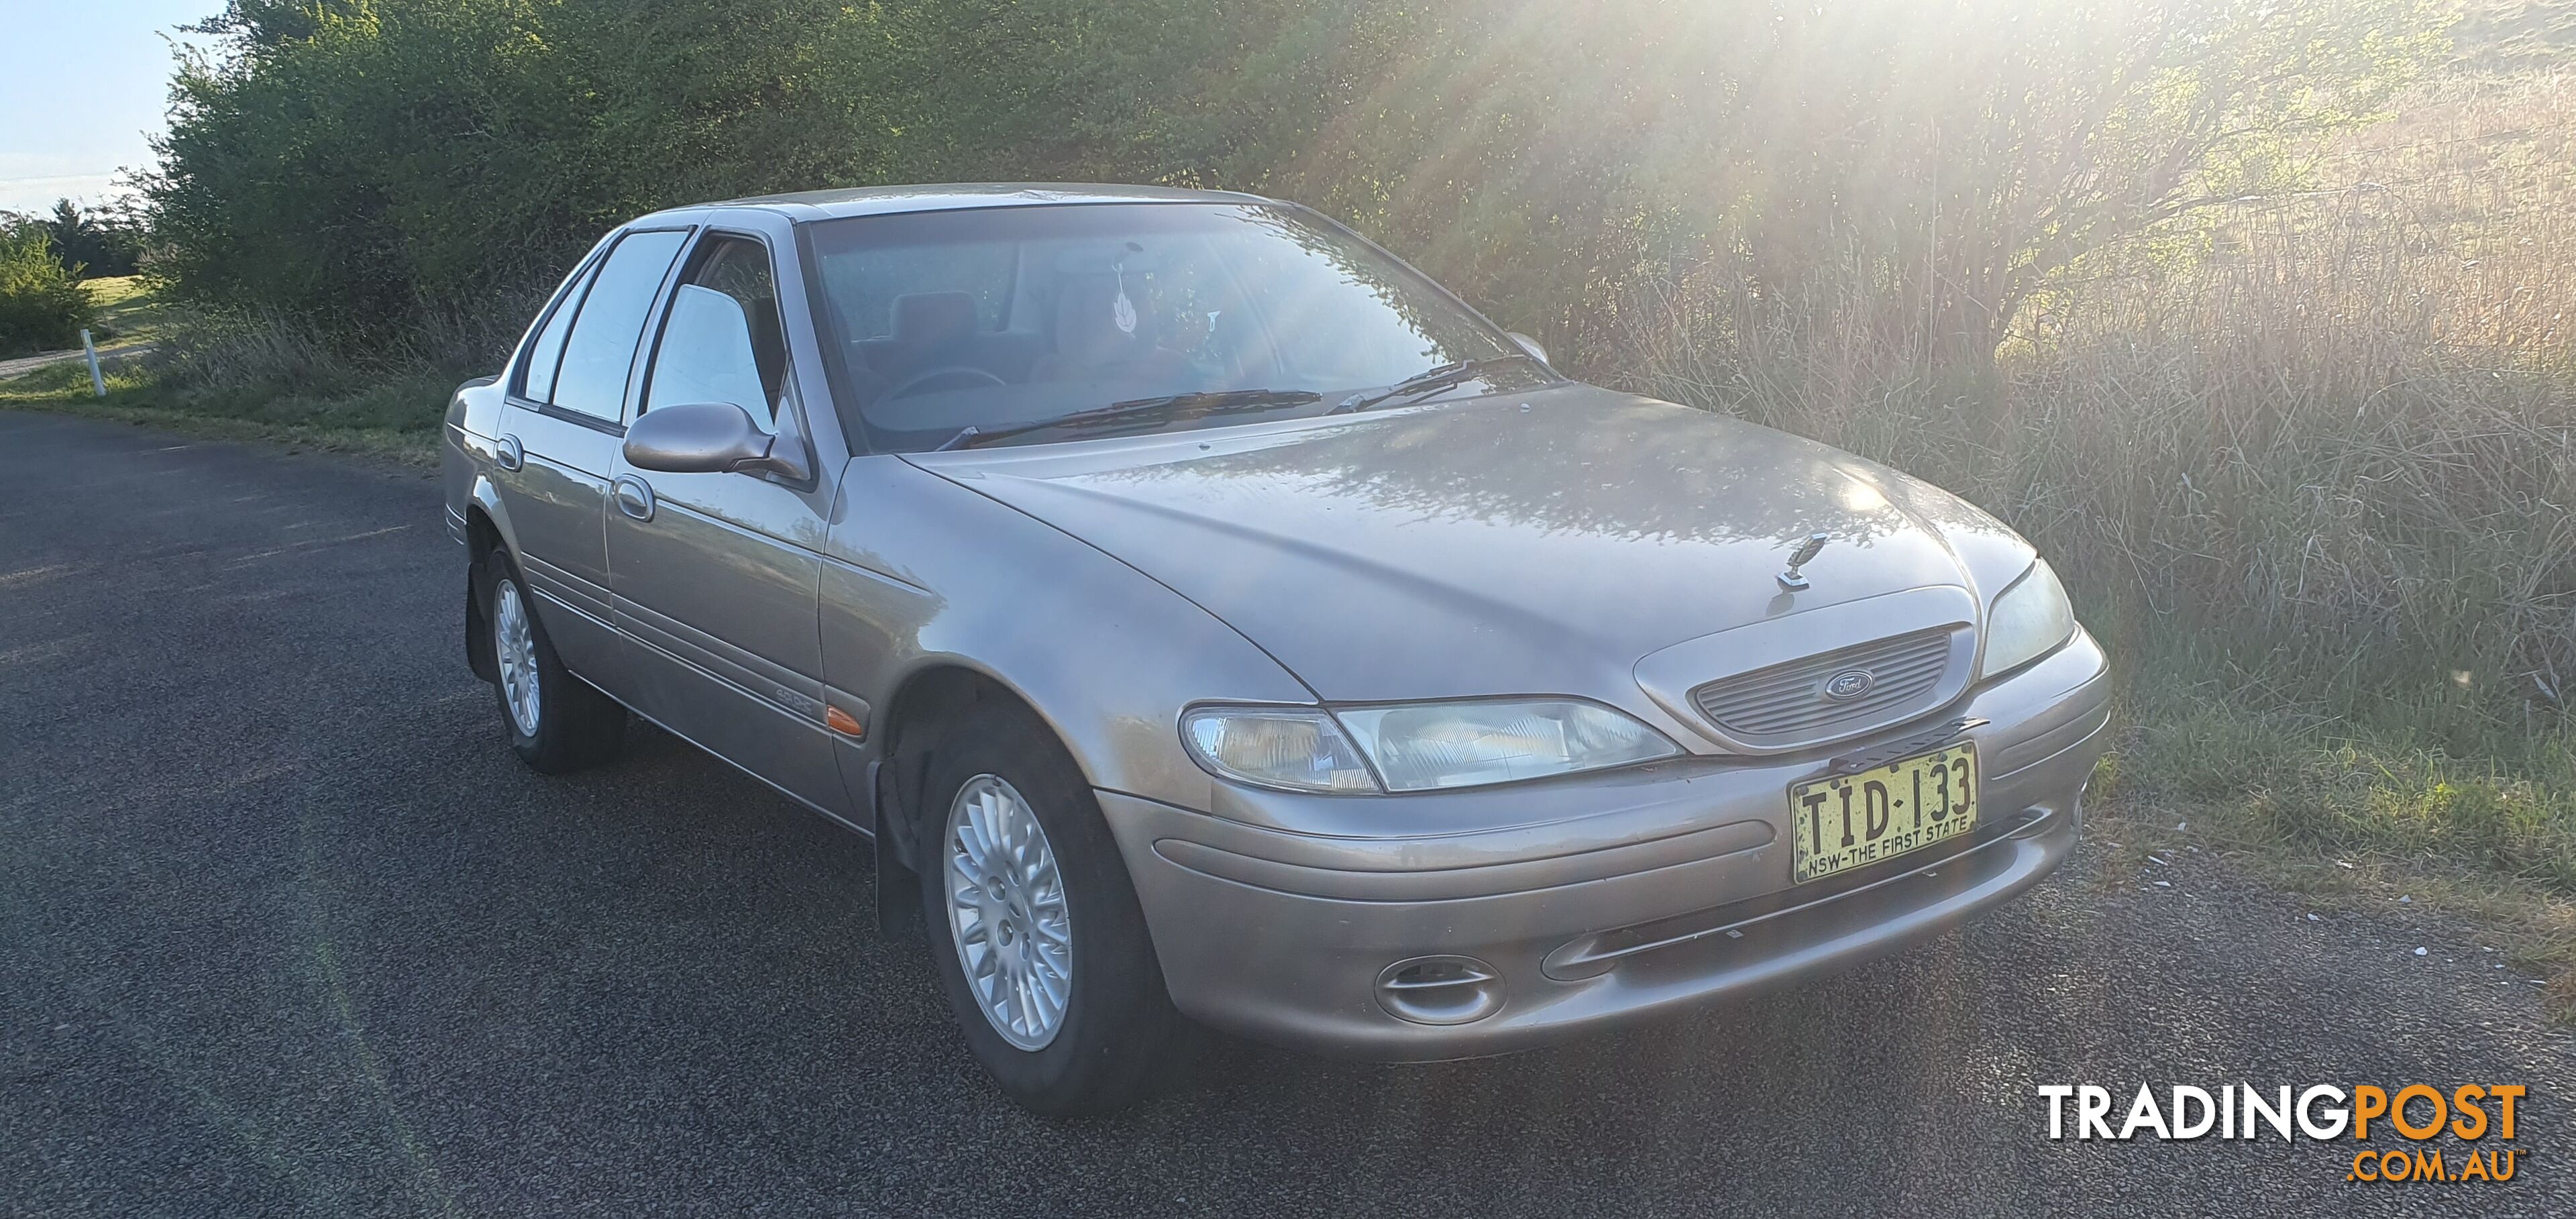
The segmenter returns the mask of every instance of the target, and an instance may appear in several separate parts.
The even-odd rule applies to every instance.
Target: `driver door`
[[[655,328],[648,331],[649,359],[639,413],[688,402],[731,402],[780,439],[782,451],[801,453],[808,475],[801,483],[766,473],[675,473],[639,470],[619,456],[613,471],[606,534],[613,611],[636,687],[634,706],[659,724],[808,802],[828,810],[842,807],[844,794],[824,722],[818,603],[822,545],[829,522],[830,490],[811,448],[785,350],[774,255],[762,237],[709,230],[693,249]]]

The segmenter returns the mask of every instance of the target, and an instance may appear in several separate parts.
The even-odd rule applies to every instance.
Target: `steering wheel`
[[[909,377],[882,395],[887,399],[904,397],[921,391],[927,384],[944,379],[971,379],[971,384],[954,388],[969,388],[975,385],[1005,386],[1007,382],[1002,378],[984,369],[960,365],[947,365],[924,370]]]

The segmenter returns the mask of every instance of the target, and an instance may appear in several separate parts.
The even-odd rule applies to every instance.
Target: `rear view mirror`
[[[724,472],[773,473],[800,481],[806,474],[792,453],[781,453],[778,438],[758,428],[744,408],[726,402],[704,402],[658,407],[643,413],[628,430],[622,450],[626,460],[639,469],[663,472]]]
[[[1525,352],[1543,364],[1549,364],[1549,357],[1544,347],[1531,337],[1518,332],[1507,332],[1507,336]]]

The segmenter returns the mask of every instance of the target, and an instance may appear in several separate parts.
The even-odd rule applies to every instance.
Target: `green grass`
[[[139,276],[93,278],[83,282],[99,310],[93,338],[103,348],[113,345],[120,346],[153,341],[161,334],[163,318],[157,288]]]
[[[75,360],[0,381],[0,409],[38,409],[115,420],[219,439],[274,441],[294,447],[357,453],[423,466],[434,464],[443,409],[456,382],[441,374],[418,373],[370,381],[342,392],[280,391],[264,388],[186,388],[165,384],[134,360],[110,365],[105,398],[93,397],[85,364]]]
[[[241,349],[273,356],[273,350],[243,339],[263,332],[216,324],[166,305],[150,280],[130,275],[85,281],[100,309],[99,344],[106,355],[150,343],[180,350],[105,360],[107,394],[95,397],[83,361],[60,363],[0,381],[0,409],[40,409],[110,419],[222,439],[258,440],[391,458],[408,464],[433,465],[442,412],[457,378],[423,370],[371,377],[324,358],[268,364],[236,357]],[[173,360],[183,355],[195,358],[196,375],[172,375]]]
[[[2515,965],[2547,980],[2544,1003],[2560,1020],[2576,1020],[2576,733],[2557,720],[2480,689],[2473,676],[2440,671],[2368,681],[2317,679],[2313,667],[2170,625],[2130,631],[2121,652],[2120,742],[2096,776],[2095,799],[2129,856],[2166,846],[2200,846],[2284,887],[2340,908],[2380,911],[2404,895],[2413,909],[2456,915],[2492,934]]]

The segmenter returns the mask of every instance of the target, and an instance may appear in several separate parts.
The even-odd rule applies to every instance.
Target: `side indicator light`
[[[836,706],[827,707],[824,719],[826,727],[831,730],[853,738],[863,740],[865,736],[865,726],[849,713]]]

